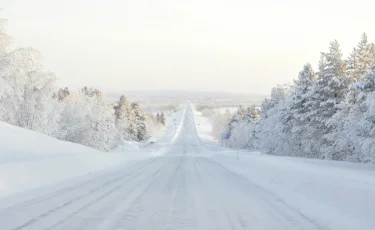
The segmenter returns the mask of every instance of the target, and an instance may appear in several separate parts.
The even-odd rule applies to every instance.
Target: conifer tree
[[[160,116],[160,120],[161,124],[165,126],[166,124],[166,119],[164,113],[162,112]]]

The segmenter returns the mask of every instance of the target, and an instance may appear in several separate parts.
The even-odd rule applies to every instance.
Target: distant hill
[[[241,105],[260,104],[262,100],[267,96],[265,95],[222,92],[193,91],[175,91],[170,91],[104,91],[105,95],[109,98],[116,100],[119,96],[123,94],[128,97],[132,101],[136,101],[141,102],[147,104],[180,104],[189,101],[196,104],[214,104],[222,106],[236,106]]]

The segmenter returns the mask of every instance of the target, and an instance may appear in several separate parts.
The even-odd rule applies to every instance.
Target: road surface
[[[188,106],[178,134],[163,156],[145,159],[126,167],[102,174],[88,180],[75,181],[57,190],[39,194],[0,210],[0,230],[118,230],[122,229],[133,230],[166,229],[170,230],[197,229],[206,230],[212,229],[219,230],[241,229],[262,230],[300,230],[331,229],[280,199],[277,194],[255,184],[250,180],[212,159],[212,151],[208,151],[198,137],[191,108]]]

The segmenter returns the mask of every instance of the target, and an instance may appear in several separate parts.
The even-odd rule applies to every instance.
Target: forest
[[[220,138],[228,140],[228,145],[233,148],[239,148],[256,149],[271,155],[282,155],[366,163],[375,163],[375,45],[369,41],[365,32],[356,47],[351,52],[348,58],[343,57],[338,41],[332,41],[327,52],[322,52],[319,61],[317,70],[313,69],[311,64],[305,64],[292,85],[279,85],[272,89],[270,97],[264,100],[260,106],[241,106],[235,114],[231,117]]]

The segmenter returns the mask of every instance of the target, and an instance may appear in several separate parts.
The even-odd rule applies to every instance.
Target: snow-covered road
[[[332,212],[329,208],[320,210],[318,200],[314,211],[311,204],[303,208],[284,198],[286,192],[264,187],[255,179],[248,175],[246,160],[238,161],[232,156],[218,156],[199,139],[197,132],[192,109],[188,105],[178,135],[168,146],[163,156],[149,158],[137,161],[122,168],[106,172],[96,176],[66,183],[55,189],[50,188],[37,194],[33,193],[17,202],[17,196],[12,197],[12,201],[0,203],[0,230],[56,230],[78,230],[85,229],[90,230],[101,229],[115,230],[124,229],[130,230],[169,229],[173,230],[192,229],[208,230],[213,229],[292,230],[337,229],[353,229],[350,224],[362,223],[357,229],[365,230],[375,229],[375,221],[371,219],[353,217],[354,221],[344,213],[336,213],[332,216]],[[375,208],[370,208],[375,205],[374,182],[369,179],[367,191],[369,196],[357,198],[368,202],[366,207],[358,205],[358,215],[367,210],[370,218]],[[288,196],[298,198],[301,192],[309,193],[300,188],[291,188],[297,192]],[[260,164],[258,180],[267,180]],[[260,157],[256,162],[260,163],[264,161],[264,168],[269,168],[269,163]],[[311,183],[316,183],[311,172],[311,178],[303,178],[305,181],[311,179]],[[278,175],[274,175],[275,183],[280,183]],[[320,212],[323,218],[310,213]],[[331,216],[336,220],[326,221]],[[374,171],[370,170],[367,172],[372,176]],[[280,171],[280,177],[285,174]]]

